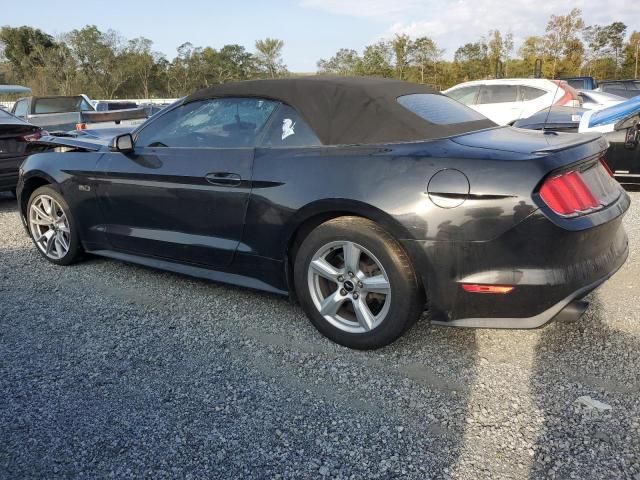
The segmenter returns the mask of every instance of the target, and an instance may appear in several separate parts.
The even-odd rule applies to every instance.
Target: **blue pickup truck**
[[[561,77],[557,80],[563,80],[567,82],[570,86],[578,90],[594,90],[598,87],[598,83],[594,77],[586,76],[581,77]]]

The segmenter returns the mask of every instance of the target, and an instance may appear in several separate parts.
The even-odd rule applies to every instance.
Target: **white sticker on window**
[[[295,122],[288,118],[287,118],[283,120],[282,131],[282,140],[283,140],[288,137],[295,134],[294,128],[295,126]]]

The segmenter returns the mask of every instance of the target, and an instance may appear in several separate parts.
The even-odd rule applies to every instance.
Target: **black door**
[[[110,243],[116,250],[220,268],[230,263],[242,237],[245,215],[250,191],[254,149],[257,137],[277,104],[259,99],[222,98],[185,104],[159,116],[137,134],[134,153],[108,153],[105,164],[107,180],[99,194],[106,221],[105,230]]]

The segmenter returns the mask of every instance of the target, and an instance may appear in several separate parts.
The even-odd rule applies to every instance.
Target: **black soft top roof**
[[[325,145],[390,143],[413,141],[444,137],[495,126],[490,120],[486,120],[444,125],[431,123],[401,106],[397,101],[398,97],[410,94],[441,94],[428,86],[400,81],[370,77],[351,77],[309,76],[305,77],[246,81],[223,84],[200,90],[185,98],[184,103],[219,97],[257,97],[280,101],[296,109]]]

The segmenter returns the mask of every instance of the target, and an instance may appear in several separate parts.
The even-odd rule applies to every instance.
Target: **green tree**
[[[413,43],[409,36],[405,34],[400,35],[396,34],[394,38],[390,42],[390,48],[393,53],[395,61],[395,77],[401,80],[405,80],[407,76],[407,71],[409,67],[411,58],[413,54]]]
[[[134,73],[134,77],[136,81],[133,88],[143,98],[150,98],[150,93],[154,78],[157,74],[157,67],[161,54],[152,50],[153,42],[149,39],[143,37],[139,37],[128,41],[124,54],[128,61],[130,71]]]
[[[275,78],[283,75],[287,73],[287,69],[282,58],[282,50],[284,46],[284,42],[282,40],[270,38],[267,38],[263,40],[258,40],[255,42],[256,54],[255,52],[256,64],[259,71],[269,78]]]
[[[640,31],[633,31],[628,40],[623,47],[621,75],[624,78],[637,78],[640,73],[640,58],[637,57],[640,55]]]
[[[467,81],[473,79],[478,79],[485,78],[489,75],[488,64],[488,46],[483,40],[473,43],[468,43],[457,49],[454,55],[454,74],[458,81]]]
[[[72,95],[77,87],[77,61],[67,44],[68,36],[63,34],[53,47],[46,47],[42,45],[35,46],[30,56],[34,61],[34,79],[41,79],[41,83],[36,91],[44,93],[55,93],[63,95]]]
[[[410,60],[411,64],[417,69],[418,73],[419,82],[424,84],[430,72],[432,76],[432,83],[438,85],[437,77],[438,71],[437,66],[444,51],[438,48],[437,44],[430,37],[420,37],[413,41],[413,47],[411,51]]]
[[[33,69],[36,66],[43,66],[33,54],[36,49],[43,50],[54,48],[56,44],[53,37],[39,30],[28,26],[14,27],[5,26],[0,29],[0,43],[2,47],[4,57],[11,65],[12,70],[16,78],[22,82],[29,79]]]
[[[79,64],[79,72],[82,77],[88,93],[95,96],[110,99],[114,97],[118,90],[127,80],[131,74],[130,65],[126,60],[122,37],[116,32],[112,30],[103,33],[95,26],[87,26],[82,29],[69,32],[69,44]]]
[[[558,75],[560,63],[564,60],[573,55],[577,46],[582,44],[579,36],[585,26],[582,16],[582,11],[578,8],[574,8],[566,15],[551,15],[546,27],[545,44],[545,51],[547,59],[551,62],[551,69],[550,74],[553,79]],[[574,72],[562,72],[565,73],[576,73]]]
[[[336,54],[327,60],[323,59],[319,60],[317,63],[318,72],[322,74],[329,74],[346,76],[355,75],[361,70],[361,64],[362,60],[355,50],[342,48]]]
[[[394,69],[392,66],[393,55],[389,43],[381,41],[366,47],[363,53],[359,74],[384,77],[388,78],[393,77]]]

